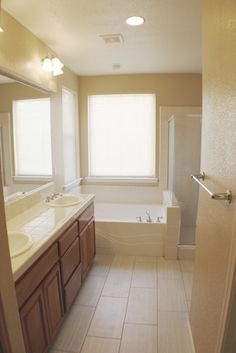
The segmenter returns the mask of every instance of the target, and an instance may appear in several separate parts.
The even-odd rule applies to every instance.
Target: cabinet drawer
[[[65,285],[72,273],[78,265],[80,262],[80,257],[79,240],[77,237],[76,239],[64,255],[61,259],[62,280],[62,281],[64,285]]]
[[[75,223],[70,226],[60,238],[59,241],[59,249],[60,255],[63,255],[76,238],[78,235],[78,225],[76,221]]]
[[[76,296],[81,285],[81,265],[79,265],[71,277],[69,281],[65,287],[64,291],[65,305],[65,310],[67,311],[69,309],[73,302]]]
[[[94,205],[92,204],[79,216],[78,220],[79,224],[79,231],[80,233],[94,216]]]
[[[57,262],[59,257],[58,252],[58,247],[56,242],[32,265],[26,273],[16,283],[16,294],[18,302],[19,307],[21,307],[27,299],[33,292],[38,286],[45,277],[50,270]]]

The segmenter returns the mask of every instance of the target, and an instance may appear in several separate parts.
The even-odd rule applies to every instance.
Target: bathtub
[[[164,205],[142,204],[95,203],[95,210],[96,232],[96,241],[97,253],[123,255],[150,256],[164,256],[164,247],[167,224],[167,207]],[[149,212],[152,222],[147,222],[148,215],[145,212]],[[142,221],[141,223],[137,218],[141,217]]]

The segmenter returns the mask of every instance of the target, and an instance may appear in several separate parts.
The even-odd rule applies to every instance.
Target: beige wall
[[[139,75],[125,75],[80,77],[79,86],[80,125],[81,155],[81,175],[84,177],[88,175],[87,156],[88,152],[87,147],[87,138],[88,134],[87,127],[87,99],[88,95],[99,94],[137,93],[155,93],[157,101],[157,113],[160,106],[201,106],[201,74],[141,74]],[[159,128],[159,120],[158,118],[157,129]]]
[[[5,30],[0,36],[0,73],[10,75],[18,79],[23,82],[26,82],[45,90],[51,91],[53,104],[52,111],[52,117],[55,128],[53,135],[53,143],[55,147],[53,153],[57,156],[55,168],[61,171],[60,163],[62,158],[61,151],[60,135],[61,127],[61,89],[63,85],[77,92],[78,88],[77,76],[69,70],[65,68],[65,74],[57,78],[53,78],[51,74],[43,72],[40,60],[49,54],[53,54],[52,50],[43,43],[30,32],[3,10],[2,9],[1,14],[2,25]],[[0,238],[0,268],[5,270],[0,272],[0,290],[6,318],[6,322],[10,338],[10,342],[12,347],[12,353],[24,353],[24,347],[22,338],[14,287],[11,271],[11,265],[8,248],[6,227],[5,223],[4,204],[1,182],[0,180],[0,227],[1,231]]]
[[[1,113],[10,112],[12,115],[12,108],[13,100],[29,99],[40,98],[44,98],[49,96],[49,95],[42,92],[31,87],[24,85],[20,83],[9,83],[7,84],[0,84],[0,111]]]
[[[1,9],[1,23],[5,31],[0,35],[0,45],[1,49],[0,54],[0,69],[16,75],[32,83],[53,91],[56,91],[56,80],[52,77],[50,73],[47,73],[42,70],[41,58],[42,59],[49,54],[53,54],[53,51],[18,22],[5,11]]]
[[[204,0],[203,5],[203,102],[201,170],[205,172],[209,179],[205,184],[216,193],[231,189],[236,196],[236,165],[235,161],[236,151],[236,139],[235,135],[236,127],[236,71],[235,67],[236,49],[236,32],[235,28],[236,10],[236,4],[234,0]],[[235,196],[233,203],[229,206],[223,202],[211,200],[202,188],[200,194],[197,233],[197,243],[196,262],[194,278],[191,311],[191,325],[196,349],[196,353],[221,353],[222,335],[224,331],[228,300],[232,282],[236,250],[235,249]]]

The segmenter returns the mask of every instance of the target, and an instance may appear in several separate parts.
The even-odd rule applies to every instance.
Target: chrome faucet
[[[143,217],[139,216],[135,218],[140,222],[142,222],[142,218]]]
[[[46,196],[46,200],[44,201],[49,202],[59,197],[60,196],[62,196],[62,194],[58,192],[54,192],[53,194]]]
[[[149,223],[152,223],[152,219],[150,215],[150,211],[148,210],[147,209],[146,213],[148,217],[146,221]]]
[[[161,221],[162,218],[163,220],[163,216],[158,216],[157,218],[157,222],[160,223]]]

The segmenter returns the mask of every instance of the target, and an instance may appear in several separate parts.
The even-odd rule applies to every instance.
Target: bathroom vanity
[[[67,312],[71,306],[80,288],[82,282],[85,278],[92,264],[95,253],[95,233],[94,210],[93,199],[91,199],[81,208],[75,208],[72,217],[58,229],[51,239],[47,242],[48,246],[44,245],[44,251],[38,256],[34,256],[34,261],[17,279],[15,283],[16,293],[26,351],[28,353],[45,353],[52,342],[60,327]],[[63,212],[59,210],[54,212]]]

